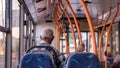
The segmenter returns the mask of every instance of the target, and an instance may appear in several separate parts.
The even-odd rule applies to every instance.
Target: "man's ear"
[[[42,39],[41,35],[40,38],[41,39]]]
[[[54,35],[53,38],[54,40]]]
[[[53,41],[54,37],[54,35],[51,40],[51,43]]]
[[[49,41],[49,44],[51,44],[54,38],[54,36],[50,39],[49,39],[48,43]]]
[[[54,37],[53,35],[52,42],[54,38]]]

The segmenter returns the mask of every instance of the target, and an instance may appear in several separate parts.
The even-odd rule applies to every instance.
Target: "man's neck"
[[[41,40],[40,43],[45,43],[50,44],[44,40]]]

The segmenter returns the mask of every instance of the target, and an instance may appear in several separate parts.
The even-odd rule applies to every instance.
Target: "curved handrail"
[[[65,31],[61,24],[60,25],[61,28],[66,41],[66,52],[67,56],[70,54],[68,41],[67,37],[65,33]],[[55,21],[59,23],[61,22]]]
[[[59,27],[61,27],[63,34],[65,38],[66,44],[66,52],[67,56],[70,54],[68,42],[67,35],[66,37],[65,31],[62,25],[58,20],[59,19],[54,19],[57,24],[59,24]],[[59,17],[56,12],[56,14],[55,14],[54,12],[54,18],[58,18]]]
[[[86,6],[84,2],[84,0],[80,0],[81,5],[82,5],[86,15],[88,22],[91,33],[92,40],[94,49],[94,54],[97,54],[96,45],[96,43],[94,31],[91,18],[90,19],[90,15]]]
[[[69,23],[72,30],[72,34],[74,39],[74,46],[76,52],[76,46],[77,48],[76,43],[76,37],[74,32],[74,28],[71,21],[69,16],[66,10],[61,2],[60,1],[59,7],[62,9],[66,16],[68,20],[68,24]],[[58,1],[59,1],[60,0],[58,0]]]
[[[54,13],[54,20],[56,21],[55,15],[57,8],[56,6]],[[55,23],[59,28],[59,23],[55,22]]]
[[[77,28],[79,40],[80,41],[80,45],[84,44],[83,43],[82,40],[82,36],[80,32],[80,28],[77,20],[74,12],[68,0],[65,0],[68,7],[69,8],[72,15],[74,19],[75,24]]]
[[[106,52],[108,50],[107,46],[108,44],[108,40],[111,28],[114,21],[118,14],[119,10],[119,3],[118,1],[116,12],[111,22],[110,23],[109,27],[108,27],[106,40],[105,46]],[[106,68],[107,68],[107,59],[108,57],[106,55],[105,67]]]
[[[109,19],[111,15],[111,6],[110,8],[109,15],[108,16],[104,23],[104,24],[100,33],[99,38],[99,44],[98,48],[99,46],[99,51],[98,56],[100,60],[101,50],[101,45],[102,41],[103,33],[105,29],[106,25],[107,24]]]

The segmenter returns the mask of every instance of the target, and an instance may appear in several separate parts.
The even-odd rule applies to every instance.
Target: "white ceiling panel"
[[[32,3],[32,0],[24,0],[26,4],[28,4]]]
[[[69,0],[70,3],[74,4],[78,4],[79,2],[79,0]]]
[[[43,2],[36,3],[35,1],[34,4],[37,9],[38,8],[42,8],[47,6],[47,4],[46,3],[42,1]]]
[[[27,5],[29,10],[30,10],[31,13],[35,12],[35,6],[34,8],[33,3]]]

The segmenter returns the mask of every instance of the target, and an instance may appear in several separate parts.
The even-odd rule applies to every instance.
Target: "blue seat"
[[[92,53],[82,53],[78,52],[80,53],[74,53],[69,56],[67,60],[66,68],[100,68],[100,63],[97,57],[97,56]]]
[[[19,68],[56,68],[57,66],[57,54],[54,49],[53,47],[46,45],[42,45],[38,46],[34,46],[30,48],[26,51],[26,53],[22,58],[19,65]]]
[[[46,54],[32,53],[28,54],[26,54],[22,59],[21,64],[20,62],[20,67],[18,68],[54,68],[54,66],[53,66],[51,58]]]

